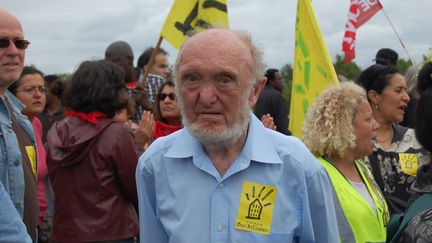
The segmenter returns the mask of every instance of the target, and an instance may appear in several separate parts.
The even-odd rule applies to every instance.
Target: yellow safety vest
[[[363,197],[350,183],[336,167],[329,161],[322,157],[318,157],[320,162],[326,170],[333,187],[333,195],[338,224],[339,235],[342,243],[370,243],[385,242],[386,238],[386,228],[389,218],[389,214],[386,202],[380,190],[374,181],[371,173],[365,165],[360,161],[356,161],[356,166],[363,181],[366,186],[368,191],[371,196],[376,208],[376,214],[370,206],[370,205]]]

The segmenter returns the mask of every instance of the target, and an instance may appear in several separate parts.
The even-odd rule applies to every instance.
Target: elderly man
[[[0,8],[0,116],[0,180],[19,214],[23,219],[28,231],[34,242],[36,239],[36,223],[38,214],[37,191],[36,170],[37,166],[36,162],[35,143],[34,133],[30,121],[20,113],[24,106],[7,89],[10,85],[18,79],[22,71],[25,57],[25,50],[28,46],[29,42],[24,39],[22,27],[19,21],[7,11]],[[3,219],[9,215],[13,216],[13,213],[0,212],[0,228],[2,228],[0,239],[5,235],[14,231],[6,230]],[[10,218],[11,228],[19,227],[21,224],[13,223],[14,218]],[[25,241],[22,237],[21,240],[15,239],[19,242]],[[6,203],[2,201],[1,204]]]
[[[169,136],[156,140],[140,159],[136,175],[138,188],[141,238],[154,243],[176,242],[180,243],[193,242],[338,242],[338,234],[330,184],[323,169],[314,157],[299,140],[265,128],[251,112],[251,108],[255,103],[266,80],[262,75],[263,71],[262,55],[245,32],[217,29],[212,29],[197,34],[189,39],[180,50],[175,68],[175,76],[178,101],[180,107],[185,128]]]

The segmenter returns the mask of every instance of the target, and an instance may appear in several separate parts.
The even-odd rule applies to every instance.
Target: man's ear
[[[249,97],[249,103],[250,107],[253,107],[256,103],[259,97],[261,91],[265,85],[267,78],[263,76],[264,77],[260,77],[257,82],[253,87],[251,93]]]

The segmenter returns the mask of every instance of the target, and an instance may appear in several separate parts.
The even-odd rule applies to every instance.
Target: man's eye
[[[218,77],[218,82],[225,85],[225,84],[229,84],[233,82],[233,81],[232,77],[225,75]]]
[[[189,75],[185,75],[183,78],[183,81],[190,83],[197,83],[201,79],[199,75],[193,74],[187,74]]]

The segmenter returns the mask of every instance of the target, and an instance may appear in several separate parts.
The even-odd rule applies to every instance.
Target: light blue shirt
[[[21,111],[24,107],[22,103],[10,92],[6,90],[5,95],[12,107],[12,111],[8,111],[3,98],[0,98],[0,179],[6,191],[9,195],[13,204],[17,210],[21,217],[23,217],[24,197],[24,188],[25,190],[24,176],[21,153],[17,138],[12,128],[12,121],[9,112],[13,113],[15,115],[20,126],[29,137],[33,144],[35,144],[35,137],[31,123],[26,116],[22,115]]]
[[[20,216],[14,207],[7,193],[4,188],[2,183],[0,181],[0,242],[17,243],[27,243],[27,242],[31,243],[32,241],[28,234],[25,226]]]
[[[140,237],[145,242],[160,243],[221,242],[325,242],[330,243],[339,242],[335,215],[330,183],[324,169],[300,140],[265,128],[255,116],[251,115],[247,139],[241,153],[222,177],[207,156],[201,143],[185,129],[156,140],[140,158],[136,173],[139,201]],[[247,181],[262,185],[274,186],[277,190],[273,209],[269,235],[237,229],[236,224],[243,184]],[[259,186],[257,191],[248,195],[258,194]]]

